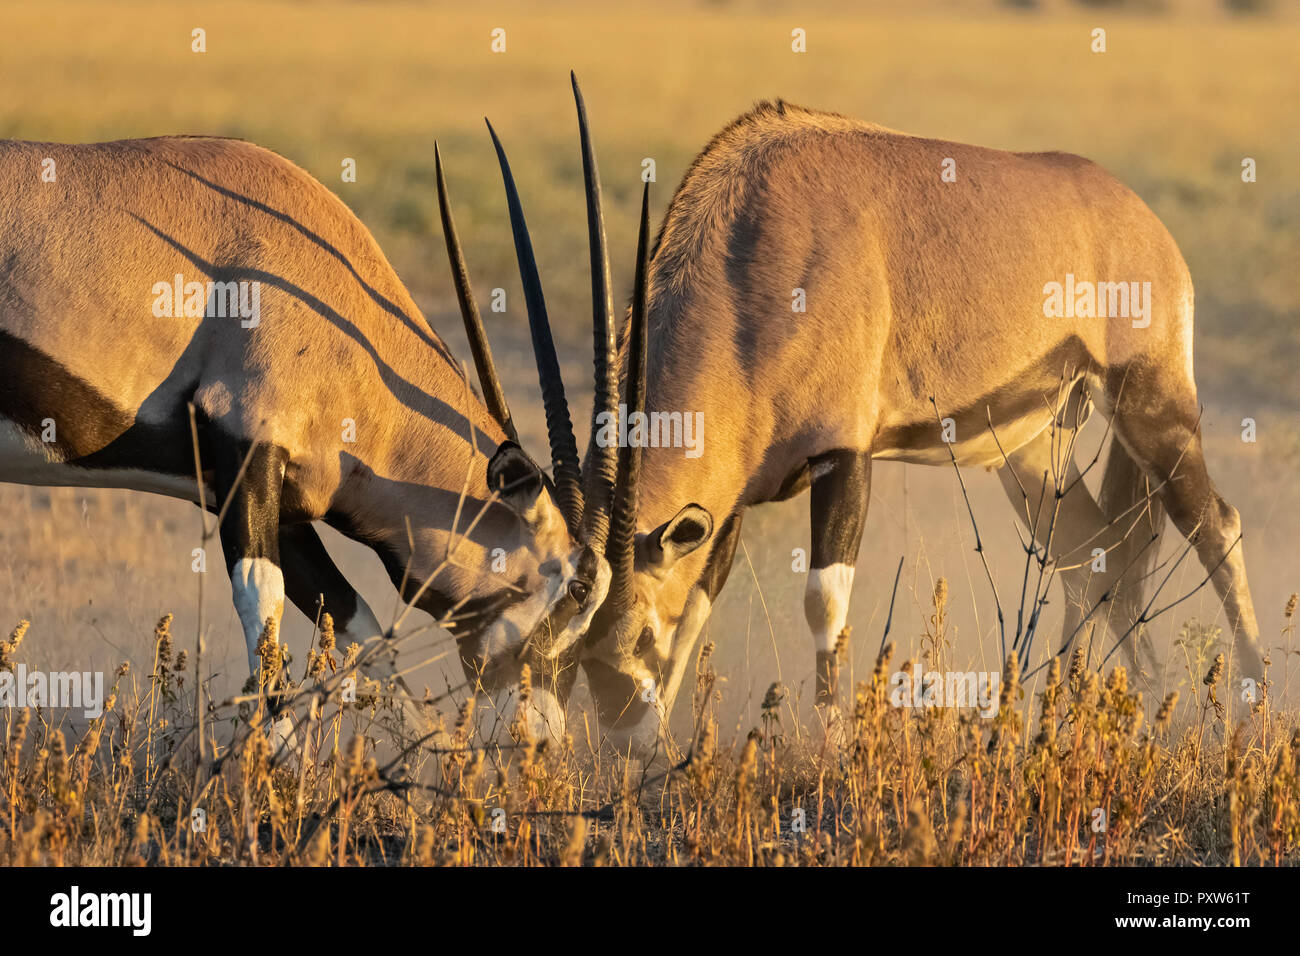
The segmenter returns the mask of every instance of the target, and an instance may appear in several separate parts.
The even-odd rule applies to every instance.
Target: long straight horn
[[[629,440],[619,448],[617,478],[607,550],[612,576],[608,600],[615,611],[620,613],[629,609],[633,601],[634,554],[638,504],[638,487],[642,455],[641,448]],[[646,370],[648,327],[648,287],[649,183],[646,182],[643,193],[632,310],[629,334],[626,405],[629,416],[634,412],[644,413],[646,401]]]
[[[576,538],[580,536],[583,501],[580,468],[575,438],[530,236],[512,173],[501,143],[489,121],[487,125],[495,147],[504,183],[542,395],[552,458],[557,501],[572,535]]]
[[[577,108],[582,154],[588,226],[592,293],[595,385],[585,482],[584,530],[587,543],[598,552],[603,550],[609,533],[610,510],[618,467],[618,442],[607,442],[603,447],[597,440],[601,430],[601,420],[616,424],[618,411],[617,348],[609,255],[607,245],[599,172],[589,128],[585,103],[575,74],[570,74]]]
[[[435,141],[435,160],[438,200],[443,231],[454,284],[471,352],[487,408],[509,439],[518,444],[519,440],[494,363],[485,330],[475,298],[450,207],[439,149]]]

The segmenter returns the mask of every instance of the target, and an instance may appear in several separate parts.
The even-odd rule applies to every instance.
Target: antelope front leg
[[[265,627],[272,622],[278,627],[283,612],[285,596],[284,579],[280,566],[279,533],[279,510],[282,482],[287,455],[284,450],[268,443],[241,447],[234,441],[221,441],[217,450],[214,484],[219,506],[230,495],[230,503],[219,530],[227,569],[232,583],[233,600],[245,637],[250,673],[257,676],[260,665],[258,644]],[[241,479],[238,472],[246,456],[249,462]]]
[[[838,450],[811,460],[811,522],[812,540],[811,561],[805,598],[805,615],[813,636],[816,653],[816,704],[833,706],[836,700],[838,669],[835,651],[836,642],[846,623],[856,563],[866,517],[870,488],[871,461],[870,452]]]
[[[369,606],[334,563],[315,529],[310,524],[300,524],[280,529],[280,544],[287,595],[291,602],[310,619],[315,621],[319,612],[330,613],[340,649],[383,635],[385,631]],[[391,664],[382,673],[367,674],[378,679],[396,673]]]
[[[232,583],[233,600],[244,634],[251,674],[257,679],[261,665],[257,646],[266,627],[273,625],[273,637],[277,636],[285,598],[284,578],[280,566],[279,535],[280,496],[287,455],[285,450],[269,443],[250,444],[219,436],[214,441],[214,485],[218,506],[229,497],[230,502],[219,531],[227,569]],[[284,719],[276,721],[271,738],[277,748],[292,741],[292,723],[286,714]],[[240,470],[246,456],[248,462],[241,479]],[[272,714],[278,712],[278,704],[271,703]]]

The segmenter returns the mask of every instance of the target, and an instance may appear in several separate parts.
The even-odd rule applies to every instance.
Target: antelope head
[[[489,122],[489,128],[501,170],[540,383],[553,468],[549,477],[517,448],[517,436],[492,359],[449,208],[440,160],[436,166],[442,220],[458,298],[486,405],[508,438],[489,463],[489,487],[519,518],[535,551],[536,579],[519,582],[529,597],[518,605],[513,615],[519,622],[537,621],[535,628],[521,628],[507,618],[474,636],[466,665],[492,675],[482,686],[491,693],[518,679],[520,661],[529,663],[533,678],[533,722],[557,737],[563,733],[565,707],[576,676],[581,641],[607,594],[611,576],[607,553],[617,447],[593,456],[593,470],[584,479],[530,234],[505,150]],[[600,411],[618,400],[612,294],[599,178],[582,95],[573,76],[582,144],[591,258],[596,377],[591,436],[594,449]]]
[[[672,519],[650,530],[639,530],[638,499],[642,454],[639,443],[599,441],[594,422],[615,423],[620,411],[612,341],[608,352],[596,351],[597,398],[593,412],[593,434],[588,456],[588,500],[600,505],[590,512],[593,545],[602,545],[612,574],[608,592],[584,639],[580,660],[596,705],[603,738],[617,749],[643,754],[655,745],[684,671],[689,652],[709,610],[696,599],[706,548],[701,547],[713,537],[713,519],[708,511],[694,504],[683,507]],[[647,184],[643,193],[632,309],[626,338],[625,413],[645,413],[648,318],[648,264],[649,220]]]
[[[605,559],[571,535],[565,512],[558,502],[555,486],[536,463],[508,438],[492,456],[486,469],[490,501],[478,529],[468,528],[462,550],[468,554],[489,548],[493,551],[464,559],[465,566],[493,567],[493,576],[505,579],[505,588],[450,608],[448,628],[454,633],[467,678],[487,694],[501,698],[502,709],[517,692],[524,663],[531,669],[529,724],[535,736],[564,735],[563,699],[567,698],[572,668],[563,666],[564,652],[582,636],[608,588],[609,570]],[[458,554],[456,564],[443,572],[454,577],[465,569]]]
[[[528,469],[529,461],[519,454],[512,467],[521,486],[529,490],[520,503],[520,516],[537,524],[549,506],[564,518],[551,529],[574,543],[575,552],[559,569],[596,567],[595,575],[555,576],[537,592],[536,601],[551,600],[539,638],[530,641],[535,696],[539,666],[547,679],[539,694],[552,731],[563,726],[563,714],[581,662],[598,706],[601,723],[616,743],[653,744],[689,653],[674,638],[676,622],[665,621],[654,609],[687,604],[697,574],[677,573],[675,565],[710,538],[713,528],[708,511],[688,505],[671,521],[649,533],[637,533],[637,490],[641,449],[605,439],[620,414],[618,352],[599,174],[582,94],[573,77],[583,161],[592,285],[595,391],[586,466],[581,469],[529,233],[505,152],[494,130],[492,135],[503,177],[545,409],[555,478]],[[486,403],[507,434],[515,435],[491,361],[449,214],[439,166],[439,190],[443,203],[443,224],[463,314]],[[626,409],[643,410],[645,404],[649,209],[648,184],[643,192],[633,305],[627,335],[628,357]],[[686,622],[692,639],[699,627]]]

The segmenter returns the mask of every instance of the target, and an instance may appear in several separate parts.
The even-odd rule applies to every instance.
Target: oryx
[[[327,188],[291,162],[251,143],[221,138],[167,137],[86,145],[0,142],[0,480],[30,484],[129,488],[184,498],[216,510],[230,496],[219,535],[253,672],[259,636],[288,600],[314,619],[320,594],[343,643],[384,635],[384,628],[330,559],[311,522],[321,520],[374,549],[405,598],[450,624],[471,680],[490,692],[517,681],[521,654],[573,644],[606,591],[609,570],[599,552],[576,542],[580,501],[552,483],[520,449],[481,327],[438,166],[440,206],[458,294],[489,408],[472,394],[457,362],[422,315],[365,226]],[[537,355],[548,418],[568,415],[554,354]],[[392,661],[379,661],[378,676],[394,674]],[[197,455],[191,427],[190,405],[197,423]]]
[[[1020,514],[1077,566],[1062,573],[1071,606],[1066,632],[1105,596],[1111,630],[1122,636],[1142,611],[1140,581],[1156,551],[1151,542],[1165,510],[1195,548],[1225,606],[1242,671],[1257,677],[1262,664],[1235,509],[1214,490],[1204,464],[1192,363],[1192,283],[1175,241],[1138,196],[1092,162],[1062,153],[1014,153],[912,136],[844,117],[779,103],[763,103],[721,131],[692,163],[671,202],[652,255],[647,304],[648,352],[638,357],[635,322],[618,355],[626,408],[702,414],[708,438],[698,458],[672,446],[641,447],[632,428],[623,496],[635,500],[634,532],[610,537],[610,594],[593,621],[582,660],[604,727],[620,747],[652,744],[681,684],[698,636],[732,564],[745,508],[810,489],[812,539],[804,612],[816,645],[818,701],[833,697],[836,642],[843,628],[866,514],[873,459],[998,468]],[[1097,501],[1079,481],[1072,461],[1058,520],[1031,520],[1055,507],[1050,479],[1054,420],[1074,427],[1092,402],[1107,418],[1116,438]],[[1107,550],[1107,572],[1095,574],[1088,559],[1097,542]],[[1082,291],[1063,304],[1076,279],[1094,285],[1090,309]],[[1148,486],[1157,493],[1150,509],[1142,503]],[[606,414],[615,414],[618,398],[607,395]]]

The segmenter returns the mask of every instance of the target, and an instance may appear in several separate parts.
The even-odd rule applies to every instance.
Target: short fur
[[[258,497],[246,507],[237,503],[222,530],[228,565],[261,558],[279,565],[278,529],[285,528],[287,558],[310,563],[288,575],[288,596],[311,617],[322,585],[341,630],[364,615],[367,632],[376,625],[326,555],[308,524],[321,519],[378,550],[394,582],[412,597],[488,500],[487,460],[502,447],[504,433],[473,393],[449,351],[425,320],[367,229],[336,196],[296,165],[269,150],[233,139],[167,137],[86,145],[0,141],[0,434],[0,481],[137,488],[198,500],[187,402],[197,409],[209,507],[223,499],[248,448],[257,449],[238,495]],[[577,607],[564,593],[580,557],[534,464],[537,480],[527,501],[506,496],[488,510],[418,602],[432,614],[454,613],[467,666],[529,637],[543,618],[562,628]],[[250,329],[230,317],[156,317],[153,286],[181,274],[188,281],[247,281],[260,283],[260,321]],[[55,162],[56,182],[40,179],[46,157]],[[40,440],[47,419],[56,423],[56,441]],[[495,547],[507,553],[506,569],[492,568]],[[260,626],[245,624],[251,655]]]
[[[807,486],[811,464],[834,453],[948,466],[951,451],[962,465],[1002,466],[1003,458],[988,423],[1036,496],[1050,423],[1081,393],[1114,421],[1116,476],[1129,456],[1160,495],[1180,533],[1191,535],[1227,609],[1244,671],[1259,673],[1258,631],[1245,577],[1237,514],[1214,490],[1205,471],[1192,366],[1192,283],[1174,240],[1144,203],[1114,177],[1086,159],[1062,153],[1014,153],[914,136],[779,102],[761,104],[717,135],[689,168],[668,209],[652,262],[647,409],[704,412],[705,454],[689,460],[674,448],[645,448],[640,481],[639,527],[647,536],[689,503],[704,507],[719,525],[758,503],[785,497]],[[678,684],[711,595],[701,582],[718,578],[713,547],[701,546],[669,568],[638,564],[636,608],[588,637],[594,688],[603,712],[620,714],[621,742],[657,733],[651,709],[599,674],[626,672],[635,683],[658,681],[660,710],[669,709]],[[1046,318],[1043,286],[1069,273],[1087,281],[1150,281],[1154,314],[1148,328],[1134,328],[1128,319]],[[851,496],[825,506],[839,524],[864,517],[867,492],[848,482]],[[653,653],[637,654],[632,647],[647,624],[656,630]],[[956,442],[944,442],[939,417],[955,419]],[[941,181],[943,162],[955,159],[957,182]],[[791,311],[796,288],[806,295],[806,312]],[[813,525],[814,551],[828,531]]]

